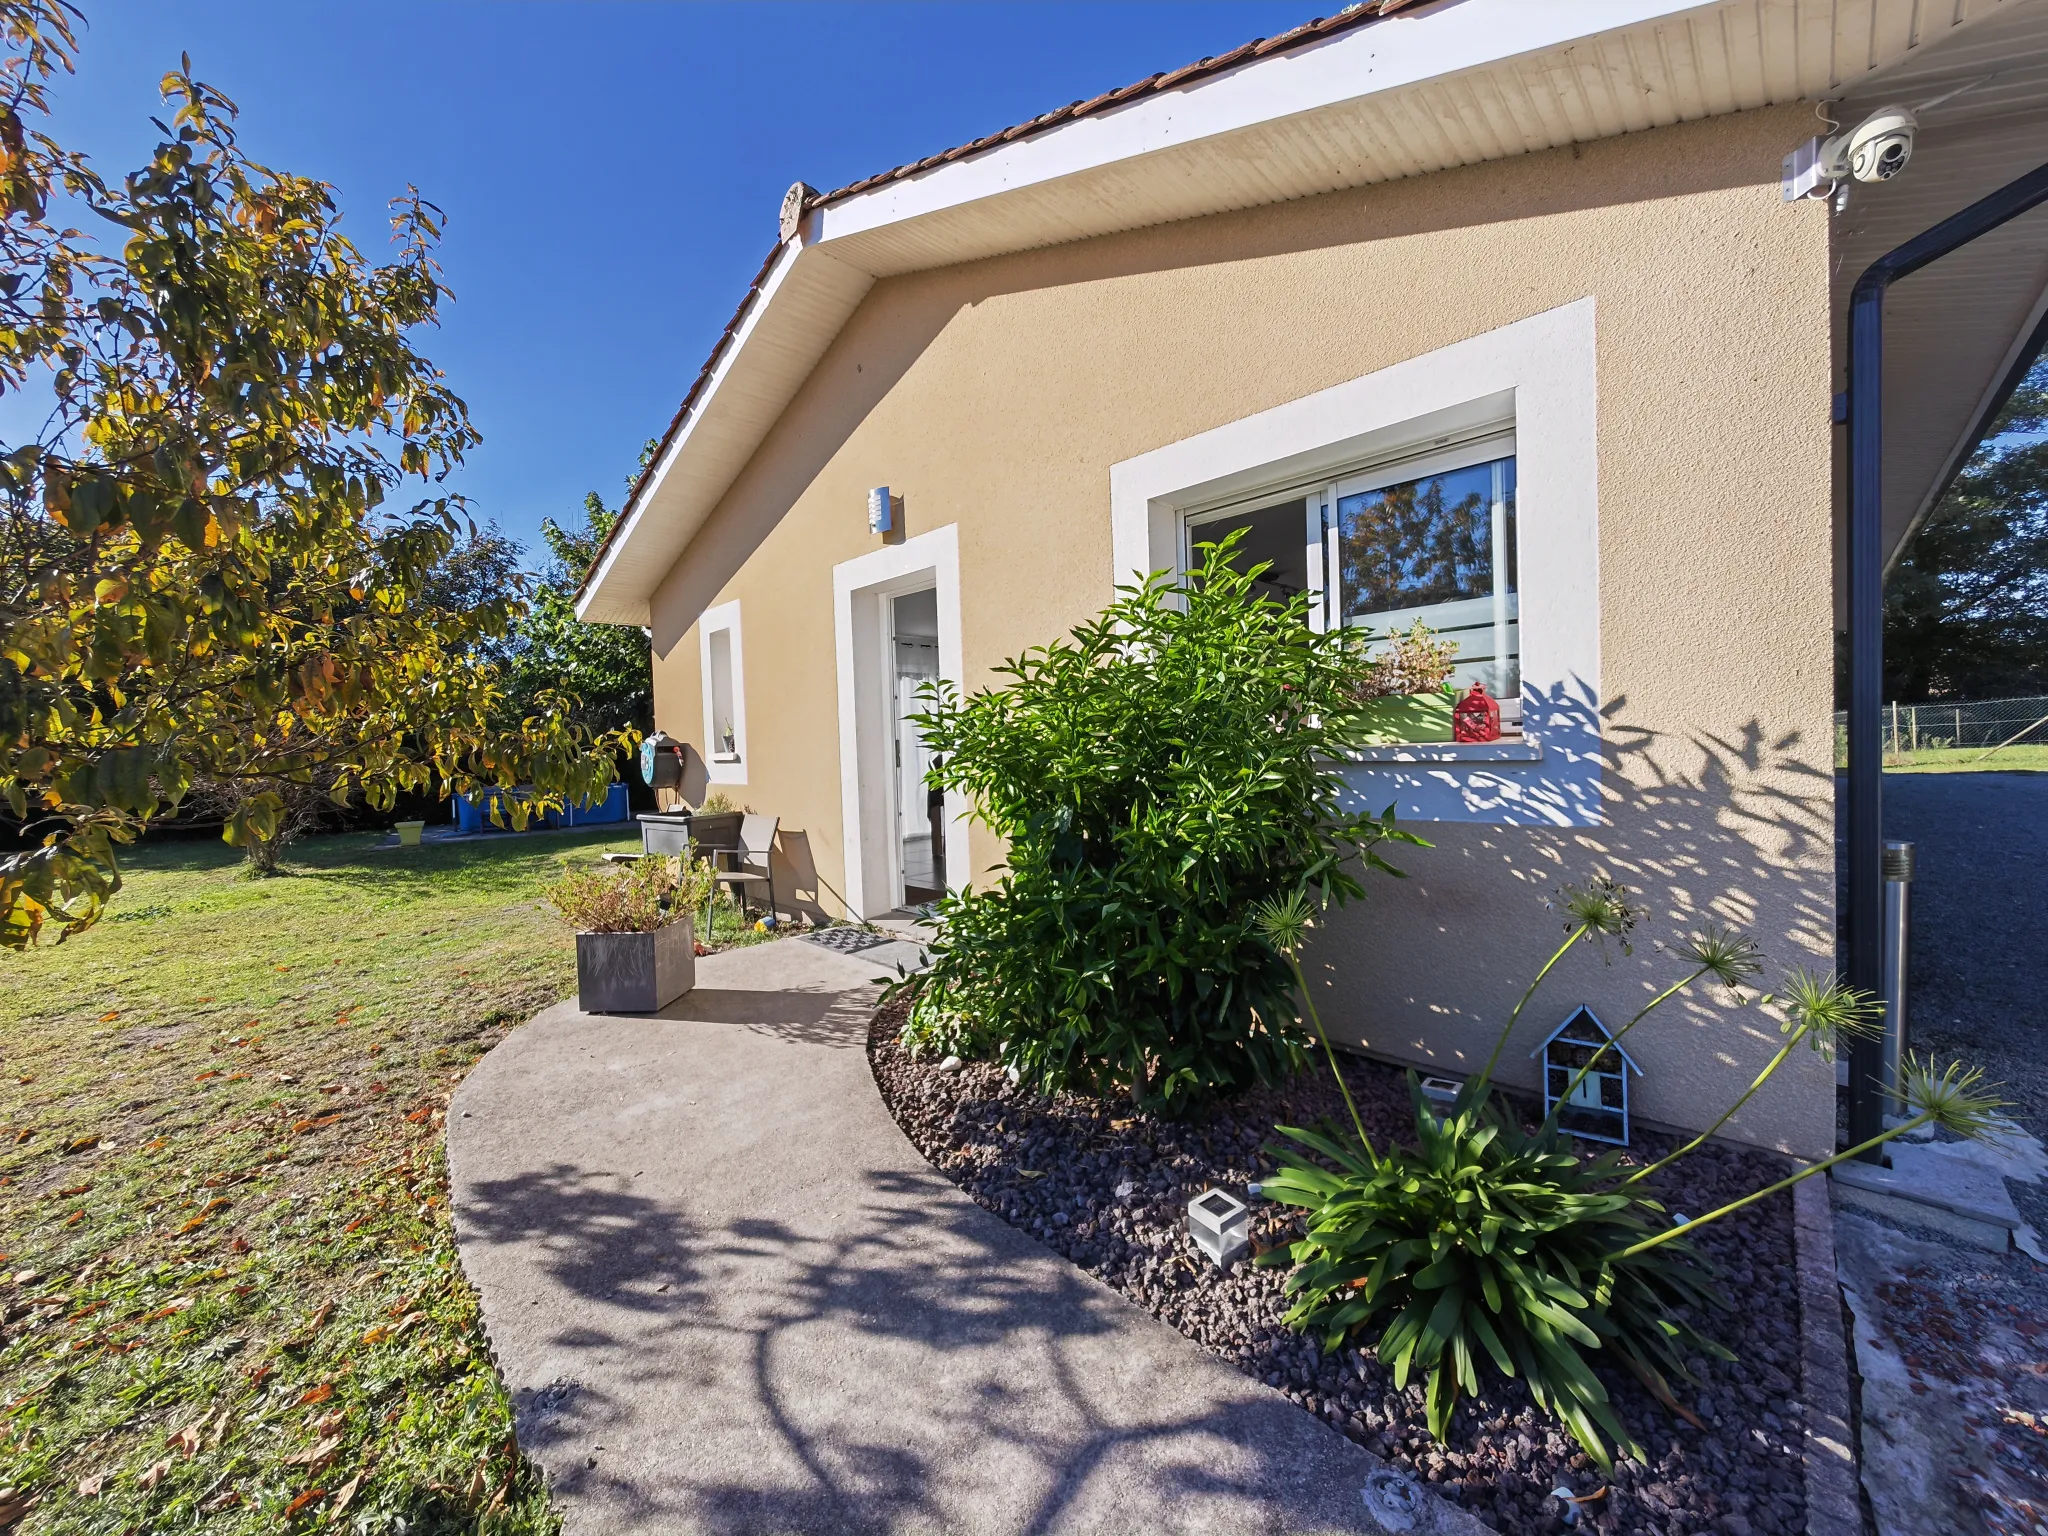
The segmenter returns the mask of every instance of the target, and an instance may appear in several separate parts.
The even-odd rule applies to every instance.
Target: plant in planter
[[[1337,758],[1359,738],[1358,695],[1371,664],[1353,637],[1310,630],[1306,595],[1284,603],[1256,595],[1255,580],[1268,567],[1233,569],[1240,533],[1211,548],[1185,588],[1160,572],[1063,640],[998,667],[1007,684],[963,699],[942,683],[917,721],[937,762],[931,782],[972,796],[978,817],[1007,842],[1006,867],[994,885],[943,898],[929,967],[891,990],[912,1000],[903,1039],[913,1051],[996,1057],[1036,1088],[1128,1093],[1145,1106],[1172,1110],[1216,1092],[1287,1079],[1303,1065],[1311,1038],[1299,1023],[1286,962],[1258,933],[1251,912],[1264,897],[1302,888],[1331,903],[1361,895],[1366,870],[1390,871],[1379,845],[1420,840],[1394,828],[1391,809],[1377,816],[1346,809]]]
[[[1360,745],[1383,745],[1451,741],[1453,737],[1453,710],[1458,695],[1448,682],[1458,650],[1455,642],[1441,641],[1419,620],[1408,631],[1390,631],[1385,648],[1364,661],[1355,694],[1361,728]],[[1353,632],[1352,641],[1363,652],[1372,641],[1369,633]]]
[[[1424,1097],[1411,1071],[1417,1147],[1373,1148],[1353,1105],[1351,1134],[1282,1128],[1315,1158],[1280,1148],[1281,1169],[1262,1184],[1263,1195],[1304,1211],[1304,1237],[1259,1261],[1292,1264],[1290,1325],[1320,1333],[1328,1349],[1367,1334],[1398,1389],[1422,1375],[1430,1431],[1442,1440],[1460,1393],[1476,1393],[1485,1368],[1524,1379],[1537,1404],[1555,1415],[1603,1468],[1611,1465],[1611,1444],[1641,1455],[1591,1367],[1597,1350],[1628,1368],[1660,1402],[1676,1410],[1672,1379],[1689,1380],[1688,1356],[1734,1358],[1700,1328],[1701,1316],[1722,1303],[1689,1234],[1887,1139],[1932,1124],[1971,1138],[1985,1134],[1998,1107],[1976,1071],[1915,1062],[1907,1078],[1908,1119],[1884,1134],[1684,1224],[1675,1224],[1646,1181],[1720,1129],[1802,1043],[1827,1053],[1840,1038],[1874,1029],[1878,1006],[1831,978],[1795,971],[1781,998],[1784,1044],[1749,1089],[1708,1131],[1646,1169],[1629,1167],[1618,1150],[1582,1159],[1551,1115],[1531,1131],[1494,1096],[1490,1076],[1530,997],[1575,944],[1625,938],[1635,919],[1619,886],[1601,882],[1566,894],[1567,936],[1519,999],[1488,1061],[1441,1114]],[[1601,1057],[1668,1000],[1698,982],[1740,988],[1759,969],[1753,946],[1738,936],[1711,929],[1679,946],[1688,970],[1656,995],[1581,1068],[1560,1103]],[[1260,930],[1289,963],[1333,1073],[1337,1062],[1296,959],[1313,909],[1297,895],[1261,908]]]
[[[578,1006],[590,1013],[637,1013],[658,1011],[694,985],[693,914],[710,893],[713,882],[710,866],[702,860],[690,865],[666,856],[645,856],[629,863],[580,870],[570,868],[545,892],[549,901],[577,931]]]

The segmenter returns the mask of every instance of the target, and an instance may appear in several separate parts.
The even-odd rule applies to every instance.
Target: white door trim
[[[833,569],[845,897],[852,918],[874,919],[896,907],[901,888],[901,848],[895,827],[892,743],[894,668],[887,598],[929,587],[936,591],[940,675],[957,683],[963,677],[957,525],[948,525],[835,565]],[[945,808],[948,889],[966,887],[966,803],[949,790]]]

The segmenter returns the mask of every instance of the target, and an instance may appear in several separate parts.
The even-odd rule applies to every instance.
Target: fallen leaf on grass
[[[295,1518],[310,1504],[324,1497],[326,1493],[325,1488],[311,1488],[297,1495],[287,1506],[283,1515],[287,1520]]]
[[[360,1471],[336,1492],[330,1518],[339,1517],[348,1507],[366,1474]]]
[[[168,1475],[174,1464],[174,1459],[167,1457],[148,1468],[138,1479],[140,1486],[145,1490],[152,1489]]]
[[[308,1323],[304,1331],[293,1338],[285,1341],[280,1347],[289,1350],[301,1349],[311,1344],[318,1333],[332,1314],[335,1304],[331,1299],[322,1303]]]
[[[318,1469],[330,1461],[339,1450],[343,1442],[341,1436],[329,1436],[303,1451],[285,1460],[285,1464]]]
[[[35,1079],[33,1075],[17,1075],[17,1083],[21,1085],[25,1085],[33,1083]]]
[[[229,1251],[237,1255],[249,1253],[251,1246],[246,1238],[236,1235],[229,1243]]]
[[[100,1015],[100,1022],[109,1022],[118,1019],[120,1015],[118,1010],[111,1010]]]
[[[317,1437],[324,1438],[335,1435],[347,1418],[347,1408],[336,1408],[319,1418],[312,1427],[312,1431]]]
[[[331,1126],[344,1118],[339,1111],[315,1118],[300,1119],[292,1124],[293,1133],[304,1134]]]
[[[93,1186],[88,1182],[57,1191],[57,1198],[69,1198],[81,1196],[90,1192]]]
[[[202,1432],[207,1421],[203,1419],[176,1432],[165,1440],[166,1445],[179,1449],[187,1459],[198,1453],[202,1443]]]
[[[219,1069],[212,1069],[196,1075],[194,1079],[195,1082],[202,1082],[214,1077],[218,1077],[223,1075]]]
[[[323,1382],[303,1393],[295,1406],[305,1407],[325,1402],[333,1396],[334,1389],[331,1382]]]
[[[407,1114],[405,1118],[408,1122],[419,1123],[428,1119],[434,1112],[434,1105],[425,1105]]]
[[[67,1144],[65,1149],[67,1153],[76,1153],[90,1150],[99,1146],[103,1140],[99,1134],[90,1134],[73,1139]]]
[[[190,1308],[195,1304],[191,1298],[177,1298],[162,1307],[146,1315],[141,1321],[151,1322],[163,1319]]]
[[[100,1496],[105,1480],[105,1473],[95,1473],[79,1480],[76,1490],[81,1497],[94,1498]]]
[[[0,1490],[0,1526],[10,1526],[22,1519],[29,1511],[34,1501],[32,1496],[12,1489]]]
[[[84,1209],[73,1211],[63,1224],[67,1227],[74,1226],[84,1219],[85,1215]]]
[[[287,972],[293,967],[288,964],[274,966],[275,970],[280,973]]]
[[[365,1331],[362,1337],[362,1342],[367,1345],[374,1345],[385,1341],[393,1336],[393,1329],[386,1325],[377,1325]]]

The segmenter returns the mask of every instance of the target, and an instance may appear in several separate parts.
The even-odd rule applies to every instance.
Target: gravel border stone
[[[1702,1385],[1686,1394],[1697,1425],[1671,1416],[1625,1373],[1601,1372],[1622,1417],[1646,1448],[1647,1463],[1623,1458],[1609,1482],[1516,1383],[1494,1380],[1457,1410],[1447,1446],[1427,1437],[1417,1383],[1398,1394],[1371,1353],[1345,1349],[1330,1357],[1282,1325],[1282,1271],[1241,1265],[1222,1274],[1186,1238],[1185,1201],[1206,1186],[1240,1195],[1272,1165],[1263,1152],[1279,1124],[1313,1125],[1343,1112],[1327,1073],[1307,1075],[1279,1091],[1257,1090],[1191,1121],[1169,1121],[1073,1095],[1047,1099],[1017,1089],[994,1064],[911,1059],[896,1039],[903,1011],[891,1005],[876,1013],[868,1053],[883,1100],[916,1147],[977,1202],[1496,1529],[1518,1536],[1550,1536],[1567,1528],[1559,1487],[1581,1499],[1575,1531],[1651,1536],[1794,1536],[1808,1529],[1801,1265],[1790,1195],[1760,1203],[1700,1233],[1699,1246],[1720,1269],[1733,1309],[1708,1319],[1709,1331],[1737,1351],[1737,1362],[1695,1361]],[[1672,1210],[1696,1214],[1783,1176],[1785,1160],[1760,1152],[1712,1143],[1674,1169],[1662,1192]],[[1402,1074],[1383,1064],[1351,1059],[1345,1074],[1375,1139],[1407,1139],[1414,1123]],[[1254,1203],[1253,1238],[1280,1241],[1292,1216],[1283,1207]],[[1669,1141],[1639,1132],[1636,1150],[1655,1156]],[[1843,1432],[1824,1416],[1822,1437]]]
[[[1862,1536],[1863,1524],[1849,1393],[1848,1358],[1834,1246],[1833,1212],[1827,1178],[1818,1176],[1798,1184],[1793,1190],[1802,1340],[1802,1396],[1805,1408],[1804,1474],[1807,1536]]]

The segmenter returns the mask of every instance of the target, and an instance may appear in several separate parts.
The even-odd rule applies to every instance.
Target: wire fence
[[[2039,757],[2048,746],[2048,695],[1980,701],[1885,705],[1882,721],[1882,744],[1887,766],[1965,766],[1980,760],[1987,766]],[[1846,712],[1835,715],[1836,757],[1838,765],[1846,763]]]

